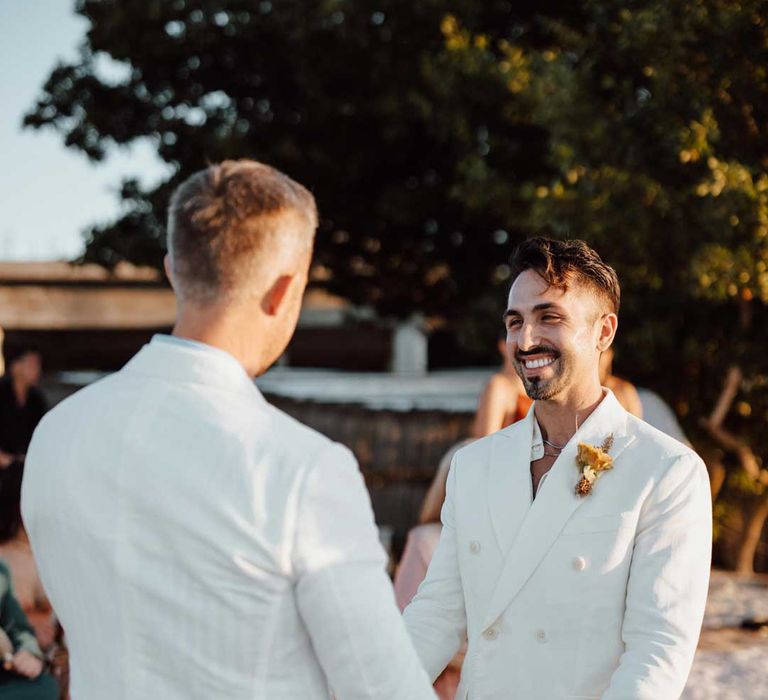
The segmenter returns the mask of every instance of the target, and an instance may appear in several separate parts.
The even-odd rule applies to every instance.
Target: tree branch
[[[747,442],[724,428],[722,424],[731,407],[739,389],[742,379],[742,372],[738,366],[731,366],[728,370],[723,389],[712,413],[709,418],[702,418],[701,423],[709,433],[723,448],[736,454],[743,470],[754,480],[762,482],[768,477],[768,471],[763,471],[755,454]]]
[[[726,373],[726,378],[723,389],[714,409],[707,422],[708,426],[712,426],[717,428],[721,427],[724,420],[727,415],[738,392],[742,379],[742,374],[741,369],[737,366],[731,366]]]

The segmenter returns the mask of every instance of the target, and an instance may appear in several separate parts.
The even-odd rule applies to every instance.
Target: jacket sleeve
[[[426,578],[419,588],[415,597],[404,613],[405,622],[420,658],[430,677],[434,681],[466,641],[466,616],[463,591],[458,562],[455,521],[455,476],[457,455],[453,460],[446,484],[446,496],[441,513],[442,529],[439,542],[427,572]]]
[[[710,570],[712,533],[711,500],[709,482],[704,464],[693,452],[675,459],[650,493],[641,511],[630,570],[622,632],[625,650],[602,700],[675,700],[683,692],[697,646],[706,603]]]
[[[335,445],[324,450],[319,461],[309,469],[299,501],[292,561],[296,584],[298,607],[321,665],[337,700],[434,700],[435,696],[404,627],[385,568],[386,560],[374,521],[368,494],[354,458],[346,448]]]
[[[14,653],[24,649],[39,658],[44,658],[37,642],[34,631],[21,607],[13,593],[10,581],[10,574],[4,565],[0,570],[0,577],[2,577],[2,597],[0,601],[0,626],[6,633],[12,644]]]

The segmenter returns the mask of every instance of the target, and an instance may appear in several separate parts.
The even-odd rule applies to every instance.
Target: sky
[[[32,108],[51,70],[58,61],[75,58],[89,24],[73,12],[74,0],[0,0],[0,260],[50,260],[73,259],[83,251],[84,233],[91,225],[110,221],[120,213],[120,205],[117,193],[123,177],[137,177],[145,186],[164,178],[168,169],[155,154],[152,142],[147,140],[129,148],[114,148],[103,162],[93,163],[80,152],[63,146],[63,137],[53,130],[21,129],[23,115]]]

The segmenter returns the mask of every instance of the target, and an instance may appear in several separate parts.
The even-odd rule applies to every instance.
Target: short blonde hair
[[[274,168],[252,160],[222,161],[192,175],[177,188],[170,201],[168,221],[168,247],[177,291],[181,296],[203,303],[236,296],[262,277],[278,254],[287,252],[298,256],[312,247],[318,216],[314,198],[304,187]]]

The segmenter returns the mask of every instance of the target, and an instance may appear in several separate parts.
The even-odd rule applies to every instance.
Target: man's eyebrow
[[[553,310],[562,311],[561,307],[555,303],[549,302],[539,304],[535,305],[532,310],[535,311],[541,311],[553,309]],[[507,309],[504,313],[502,318],[505,320],[511,316],[521,316],[520,312],[514,309]]]

